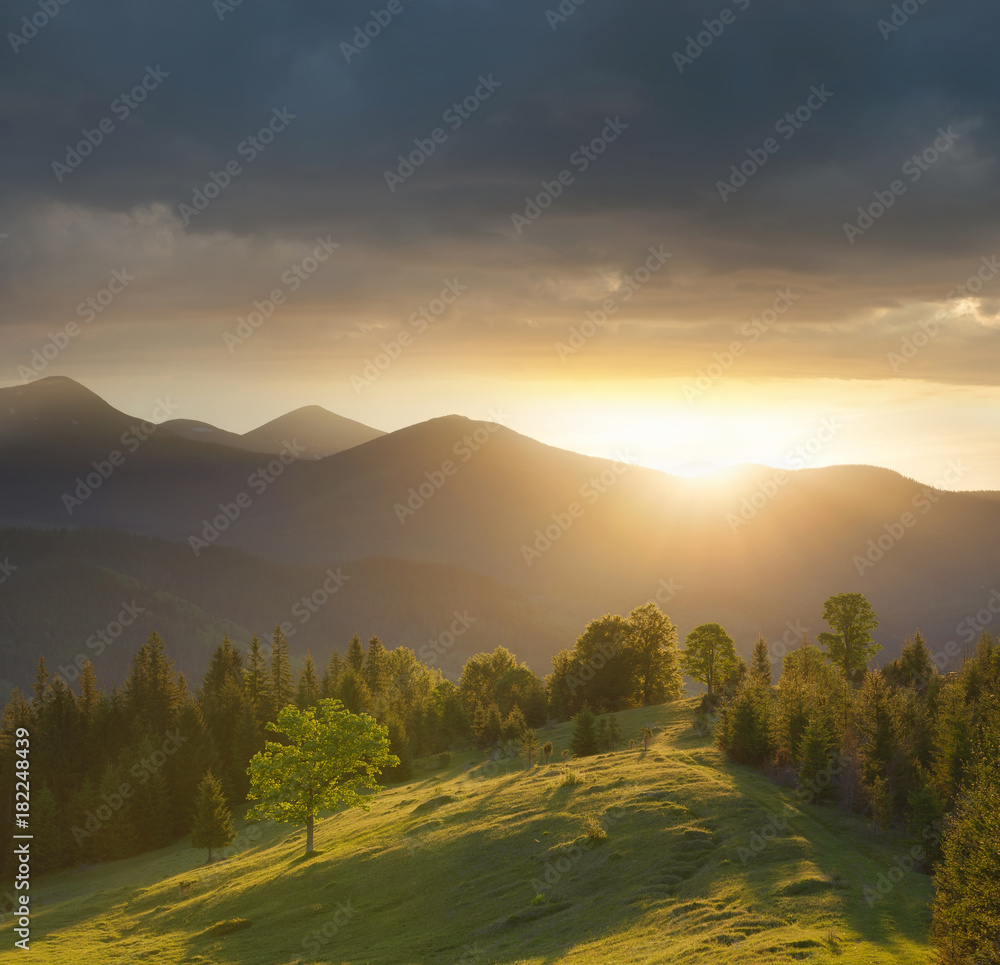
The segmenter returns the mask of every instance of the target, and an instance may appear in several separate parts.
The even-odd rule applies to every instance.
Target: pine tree
[[[271,686],[270,690],[273,708],[278,712],[289,704],[294,702],[295,693],[287,640],[280,625],[276,625],[273,632],[271,662]]]
[[[309,707],[315,707],[320,696],[320,687],[316,677],[316,672],[311,653],[307,652],[304,663],[299,675],[296,702],[299,709],[305,709]]]
[[[500,732],[499,739],[502,744],[508,741],[520,741],[527,729],[527,724],[520,708],[515,705],[504,720]]]
[[[532,729],[528,728],[523,733],[520,743],[521,751],[526,761],[526,769],[530,769],[533,765],[534,758],[540,743],[536,732]]]
[[[807,725],[801,742],[800,757],[801,762],[797,782],[799,787],[807,794],[810,801],[818,803],[833,796],[833,767],[837,746],[837,737],[832,721],[823,715],[817,714],[810,719]]]
[[[608,739],[608,728],[607,719],[601,715],[597,725],[597,739],[600,750],[605,751],[609,750]]]
[[[997,758],[1000,747],[1000,730],[984,743],[989,747],[975,768],[973,779],[960,798],[957,807],[947,822],[942,847],[942,859],[935,871],[936,896],[933,908],[933,937],[944,965],[964,965],[968,963],[996,965],[1000,960],[1000,891],[997,886],[1000,876],[1000,763]]]
[[[80,695],[78,706],[80,712],[81,724],[85,732],[89,730],[94,720],[96,709],[102,698],[97,683],[96,675],[92,662],[87,658],[79,674]]]
[[[269,671],[266,658],[258,637],[255,633],[251,640],[244,672],[244,690],[258,726],[263,734],[265,724],[275,717],[270,698],[271,684]]]
[[[371,695],[362,675],[352,669],[348,669],[344,675],[340,685],[338,697],[347,709],[356,714],[367,712],[371,705]]]
[[[574,728],[571,741],[571,746],[574,756],[579,757],[588,756],[598,753],[599,748],[594,716],[590,709],[585,705],[574,719]]]
[[[324,698],[336,697],[345,671],[344,661],[338,652],[334,649],[323,675],[321,686],[321,693]]]
[[[771,692],[759,681],[748,677],[738,688],[728,708],[728,733],[729,737],[727,750],[731,759],[738,763],[761,764],[769,757],[772,751],[771,734]]]
[[[755,644],[750,664],[749,673],[770,687],[773,678],[769,647],[763,635],[759,634]]]
[[[359,675],[363,672],[365,655],[359,636],[355,634],[350,641],[347,652],[347,663],[349,668]]]
[[[363,666],[363,675],[369,691],[377,704],[381,704],[387,695],[389,688],[389,670],[386,650],[378,636],[374,636],[369,640],[368,647]]]
[[[207,771],[200,782],[195,803],[195,814],[191,834],[191,847],[208,849],[207,864],[212,862],[212,849],[227,847],[234,838],[232,815],[227,804],[221,785],[211,771]]]

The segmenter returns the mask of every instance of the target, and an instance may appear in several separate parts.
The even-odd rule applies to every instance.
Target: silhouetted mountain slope
[[[344,651],[352,634],[379,635],[387,646],[409,646],[447,673],[457,674],[470,654],[503,644],[516,645],[519,655],[544,673],[553,650],[572,644],[575,628],[563,627],[510,586],[454,567],[386,559],[357,560],[332,568],[268,562],[237,550],[213,547],[195,559],[186,545],[104,530],[18,530],[0,530],[0,564],[9,561],[15,568],[0,587],[0,677],[24,687],[29,684],[39,656],[46,655],[53,673],[82,653],[91,659],[102,681],[114,684],[125,678],[131,657],[154,628],[167,642],[169,651],[190,679],[201,678],[210,653],[226,634],[244,646],[255,631],[267,645],[276,622],[284,625],[293,655],[300,657],[310,648],[317,661],[325,662],[333,649]],[[117,629],[123,610],[129,625]]]
[[[165,421],[161,427],[190,440],[220,444],[259,453],[279,453],[294,441],[301,448],[298,452],[299,458],[320,459],[379,437],[383,432],[333,413],[319,406],[307,406],[295,410],[242,435],[225,431],[207,423],[183,419]]]
[[[9,393],[18,393],[24,409],[46,410],[34,431],[0,435],[0,523],[101,526],[182,540],[176,566],[192,568],[209,546],[231,545],[275,561],[321,567],[376,556],[447,565],[493,577],[517,588],[562,626],[576,626],[608,609],[621,611],[655,597],[685,632],[699,622],[718,620],[728,626],[747,653],[758,630],[777,639],[792,625],[818,634],[823,601],[833,593],[858,589],[871,599],[883,620],[877,636],[894,656],[905,634],[919,625],[934,649],[969,635],[967,619],[985,608],[1000,574],[1000,504],[988,494],[939,493],[887,470],[856,466],[781,473],[766,467],[745,467],[696,481],[554,449],[499,426],[448,416],[396,431],[318,461],[298,461],[178,438],[163,429],[131,453],[93,493],[75,504],[62,495],[107,463],[109,439],[128,419],[85,391],[86,410],[75,426],[57,397],[32,401],[35,385],[0,391],[0,415]]]

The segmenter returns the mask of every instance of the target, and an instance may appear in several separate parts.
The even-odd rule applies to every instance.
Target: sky
[[[0,22],[0,386],[55,374],[75,377],[120,408],[142,416],[168,395],[178,414],[242,432],[298,405],[316,404],[386,430],[449,413],[499,421],[547,443],[687,474],[741,462],[882,465],[943,488],[1000,489],[996,363],[1000,341],[997,138],[1000,74],[994,65],[1000,8],[968,0],[793,2],[789,0],[615,4],[607,0],[379,0],[331,4],[310,0],[67,1],[51,16],[37,0],[10,0]]]

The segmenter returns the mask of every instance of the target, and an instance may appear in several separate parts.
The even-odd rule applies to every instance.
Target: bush
[[[560,786],[576,786],[582,784],[583,780],[578,773],[572,770],[568,769],[560,782]]]
[[[595,818],[588,818],[586,825],[586,834],[589,841],[593,844],[602,844],[607,840],[608,836],[605,830]]]
[[[440,752],[437,756],[437,764],[440,769],[446,768],[451,764],[452,758],[451,752],[446,750],[447,751]]]

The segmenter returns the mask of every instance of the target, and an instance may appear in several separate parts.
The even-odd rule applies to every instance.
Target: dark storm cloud
[[[346,3],[184,0],[170,3],[70,1],[15,54],[8,42],[0,59],[0,214],[13,226],[50,202],[119,214],[160,203],[173,213],[231,159],[244,169],[202,213],[189,218],[188,235],[221,232],[258,239],[303,238],[335,228],[346,249],[377,253],[379,284],[409,292],[421,267],[440,275],[435,256],[458,249],[508,293],[518,271],[627,266],[645,244],[671,239],[678,271],[702,280],[699,299],[681,298],[667,282],[647,299],[651,315],[682,307],[688,319],[725,317],[784,272],[814,281],[819,299],[803,316],[846,322],[858,311],[944,293],[970,260],[991,252],[998,214],[997,127],[1000,74],[993,65],[1000,10],[966,0],[908,0],[904,6],[847,0],[814,4],[763,1],[648,3],[399,0],[401,10],[365,48],[345,56],[343,47],[385,2]],[[601,134],[608,116],[628,127],[518,240],[510,216],[570,164],[573,150]],[[959,138],[853,246],[841,228],[898,177],[909,157],[933,144],[941,127]],[[169,74],[87,159],[58,182],[52,167],[150,68]],[[436,127],[447,130],[447,141],[392,193],[383,175]],[[778,147],[761,169],[723,201],[717,185],[772,137]],[[474,92],[481,76],[501,84],[455,132],[441,118],[449,106]],[[250,164],[236,147],[269,121],[275,108],[296,116]],[[46,238],[24,234],[17,259],[0,260],[0,282],[10,298],[13,272],[45,257]],[[810,121],[776,130],[776,122],[808,101],[815,89],[827,92]],[[17,0],[2,15],[5,34],[39,10],[38,3]],[[522,308],[541,291],[529,277],[497,309]],[[192,296],[207,301],[211,282],[191,271]],[[377,271],[354,265],[359,288],[370,285]],[[762,281],[733,280],[738,273],[755,273]]]

